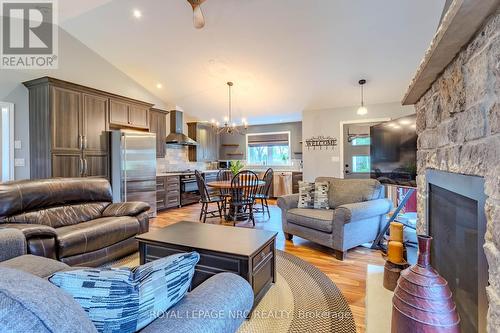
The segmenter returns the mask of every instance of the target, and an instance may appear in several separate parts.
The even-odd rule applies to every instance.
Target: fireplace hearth
[[[488,267],[483,246],[485,241],[484,237],[486,230],[486,218],[484,212],[484,206],[486,198],[484,191],[484,178],[464,175],[434,170],[428,170],[426,174],[427,184],[427,208],[426,217],[428,234],[434,238],[433,250],[431,254],[431,265],[447,280],[461,318],[461,326],[462,332],[486,332],[486,320],[488,305],[486,294],[486,289],[488,282]]]

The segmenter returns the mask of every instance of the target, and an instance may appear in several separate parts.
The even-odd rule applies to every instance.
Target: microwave
[[[231,161],[227,160],[219,160],[218,163],[218,169],[229,169]]]

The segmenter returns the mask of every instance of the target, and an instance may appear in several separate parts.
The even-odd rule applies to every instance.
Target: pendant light
[[[227,82],[228,90],[228,115],[224,117],[223,126],[219,128],[219,122],[214,119],[211,120],[212,126],[216,129],[218,134],[243,134],[247,130],[248,126],[246,119],[242,119],[242,124],[238,125],[233,121],[232,114],[232,98],[231,89],[234,85],[233,82]]]
[[[367,108],[364,105],[364,91],[363,87],[365,83],[366,85],[366,80],[364,79],[362,79],[358,81],[361,91],[361,106],[358,108],[357,113],[359,115],[366,115],[368,112]]]

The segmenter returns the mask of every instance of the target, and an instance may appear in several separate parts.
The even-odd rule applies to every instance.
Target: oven
[[[194,174],[184,174],[180,176],[180,202],[181,206],[187,205],[189,204],[198,203],[201,197],[198,188],[197,182]]]

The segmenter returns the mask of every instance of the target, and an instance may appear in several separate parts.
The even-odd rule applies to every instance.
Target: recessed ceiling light
[[[159,90],[160,89],[163,87],[161,83],[157,83],[156,86]]]
[[[142,12],[140,10],[136,9],[134,9],[133,12],[133,16],[136,18],[141,18],[142,16]]]

